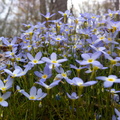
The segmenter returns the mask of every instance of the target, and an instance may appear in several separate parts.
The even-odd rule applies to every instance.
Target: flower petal
[[[33,86],[30,90],[30,96],[36,96],[36,94],[37,90],[35,86]]]
[[[40,60],[41,56],[42,58],[42,53],[40,52],[38,52],[35,57],[35,59]]]
[[[0,103],[3,107],[7,107],[8,106],[8,102],[4,101],[0,102]]]
[[[104,87],[107,88],[112,86],[113,84],[113,82],[105,81],[104,83]]]

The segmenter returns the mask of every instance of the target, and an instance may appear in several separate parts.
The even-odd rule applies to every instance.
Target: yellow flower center
[[[115,65],[117,62],[116,60],[111,60],[111,64]]]
[[[101,36],[103,37],[98,38],[101,40],[102,40],[106,37]]]
[[[7,89],[4,87],[0,89],[3,91],[5,91]]]
[[[93,67],[94,70],[98,70],[100,68],[96,66]]]
[[[77,72],[80,72],[81,69],[76,69]]]
[[[112,32],[114,32],[118,29],[117,28],[116,26],[112,26]]]
[[[73,48],[76,48],[76,45],[74,45]]]
[[[110,41],[113,39],[109,38],[107,39]]]
[[[109,16],[112,17],[113,15],[114,14],[110,13]]]
[[[47,75],[43,75],[42,78],[45,79],[48,77]]]
[[[56,40],[61,40],[61,38],[56,38]]]
[[[56,63],[58,62],[53,60],[52,63]]]
[[[81,86],[82,84],[83,83],[78,83],[78,86]]]
[[[114,82],[116,80],[113,78],[108,78],[107,81]]]
[[[32,62],[36,64],[37,62],[38,64],[38,60],[32,60]]]
[[[4,101],[4,100],[1,96],[0,98],[0,102]]]
[[[33,100],[37,98],[34,96],[31,96],[28,98]]]
[[[17,75],[18,74],[13,74],[12,78],[16,77]]]
[[[90,17],[93,18],[97,18],[94,16]]]
[[[32,46],[30,45],[27,46],[28,48]]]
[[[88,59],[88,62],[91,63],[95,60],[92,59]]]
[[[10,53],[11,56],[15,55],[13,54],[15,53]]]
[[[63,78],[64,77],[67,77],[66,73],[62,73]]]
[[[108,54],[111,54],[111,51],[107,51]]]
[[[18,59],[18,61],[22,59],[20,58],[16,58],[17,61]]]

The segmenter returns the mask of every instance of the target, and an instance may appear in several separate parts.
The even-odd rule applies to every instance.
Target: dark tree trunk
[[[56,15],[51,19],[57,19],[61,18],[61,14],[58,13],[58,11],[60,11],[65,12],[67,9],[67,0],[51,0],[50,5],[49,3],[50,8],[49,6],[50,9],[50,13],[56,13]]]

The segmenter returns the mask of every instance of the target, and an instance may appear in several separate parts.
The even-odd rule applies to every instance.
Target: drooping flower
[[[76,92],[72,92],[71,96],[69,93],[66,93],[68,97],[69,98],[73,100],[77,99],[81,96],[77,96]]]
[[[9,78],[5,84],[4,84],[2,80],[0,80],[0,90],[4,91],[3,92],[7,90],[12,87],[13,81],[13,79],[9,77]]]
[[[4,107],[7,107],[8,106],[8,102],[6,101],[5,100],[10,97],[11,93],[12,92],[7,92],[2,95],[1,96],[1,91],[0,94],[0,105]]]

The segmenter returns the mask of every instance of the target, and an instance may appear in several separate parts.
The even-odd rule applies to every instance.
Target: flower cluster
[[[36,101],[51,97],[52,99],[59,94],[59,96],[65,95],[65,99],[80,100],[81,98],[85,100],[86,94],[89,94],[91,92],[90,98],[96,98],[93,96],[98,95],[98,91],[102,93],[106,91],[110,93],[110,97],[115,103],[115,95],[120,92],[115,92],[114,86],[118,89],[120,87],[116,87],[120,82],[119,68],[120,64],[120,48],[119,41],[120,21],[115,21],[114,17],[115,13],[111,11],[113,13],[109,14],[110,10],[103,16],[107,19],[100,20],[101,16],[90,14],[80,14],[78,18],[71,15],[70,11],[66,10],[64,13],[60,11],[58,12],[63,16],[57,20],[50,20],[51,17],[55,15],[55,14],[50,15],[48,12],[46,15],[40,14],[47,19],[44,23],[38,22],[37,25],[32,25],[22,24],[26,27],[29,26],[27,30],[24,30],[20,37],[14,37],[13,39],[1,37],[3,46],[9,48],[5,52],[1,50],[1,54],[4,54],[7,61],[4,65],[0,66],[0,71],[1,75],[0,82],[0,103],[3,107],[7,107],[9,105],[5,100],[11,95],[12,87],[17,88],[16,90],[29,99],[29,100]],[[115,109],[116,114],[119,116],[119,110]],[[105,84],[100,84],[103,83],[97,80],[103,80]],[[66,17],[70,21],[66,24]],[[16,41],[21,38],[21,42]],[[24,92],[30,90],[30,93]],[[3,78],[7,76],[7,80]],[[42,88],[45,92],[42,92]],[[115,85],[112,83],[116,83]],[[100,89],[104,89],[103,91]],[[72,93],[71,95],[68,93]],[[77,106],[80,107],[81,105]]]

